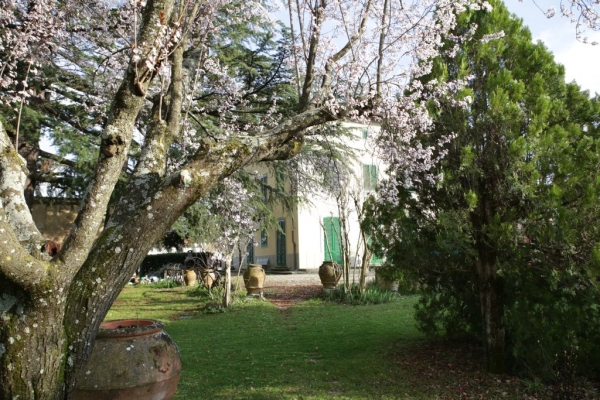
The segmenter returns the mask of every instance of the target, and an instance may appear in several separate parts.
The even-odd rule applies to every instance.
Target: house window
[[[365,190],[375,190],[377,186],[377,180],[378,170],[376,165],[368,165],[364,164],[363,167],[363,185]]]
[[[267,201],[268,191],[268,179],[267,175],[263,175],[261,178],[261,190],[264,202],[265,201]]]
[[[362,133],[362,137],[363,139],[367,139],[368,137],[368,131],[367,129],[363,129],[361,133]]]
[[[261,235],[260,239],[261,247],[267,247],[268,243],[268,238],[267,234],[265,230],[261,230]]]
[[[252,240],[250,240],[247,246],[247,260],[246,262],[247,264],[254,263],[254,245],[255,243],[253,238]]]
[[[285,192],[285,179],[286,175],[285,171],[281,170],[276,170],[274,174],[276,190],[280,192]]]

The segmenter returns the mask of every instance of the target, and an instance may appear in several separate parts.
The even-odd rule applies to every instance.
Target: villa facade
[[[293,208],[291,212],[275,209],[278,227],[256,233],[252,242],[248,247],[248,263],[261,264],[269,270],[288,270],[292,271],[316,269],[326,260],[334,260],[341,264],[342,260],[340,226],[340,208],[335,193],[325,193],[323,190],[297,194],[308,200]],[[360,205],[370,194],[375,194],[375,190],[384,170],[381,160],[377,158],[370,139],[379,130],[379,126],[346,122],[342,125],[351,133],[351,139],[344,143],[354,149],[356,157],[351,163],[351,174],[344,188],[348,197],[347,220],[351,265],[359,263],[362,257],[362,244],[358,214],[352,198],[358,196]],[[275,177],[265,174],[262,181],[268,184],[274,182]],[[375,257],[371,260],[372,265],[380,263],[379,258]]]

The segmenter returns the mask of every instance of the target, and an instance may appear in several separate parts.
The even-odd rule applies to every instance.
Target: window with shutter
[[[334,261],[341,265],[343,263],[342,258],[341,234],[339,217],[325,217],[323,221],[324,231],[324,261]]]
[[[266,231],[262,230],[261,231],[261,237],[260,239],[261,247],[267,247],[268,245],[268,237]]]
[[[363,164],[363,185],[365,190],[375,190],[377,186],[378,172],[376,165],[371,165]]]

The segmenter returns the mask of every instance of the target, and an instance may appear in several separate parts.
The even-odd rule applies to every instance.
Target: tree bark
[[[35,290],[29,293],[15,290],[13,286],[0,279],[1,290],[0,297],[0,360],[0,398],[5,399],[21,398],[26,399],[61,399],[64,395],[63,373],[65,361],[64,356],[67,343],[64,327],[64,301],[66,293],[62,289],[61,278],[55,274],[55,284],[48,283],[43,290]]]
[[[224,286],[225,284],[225,289],[222,300],[222,306],[226,308],[230,306],[231,302],[231,267],[233,255],[234,250],[232,248],[231,252],[227,255],[225,267],[225,279]]]
[[[505,338],[505,328],[503,290],[503,284],[502,279],[492,272],[493,268],[489,265],[481,265],[482,272],[482,276],[480,280],[480,295],[481,309],[484,325],[484,342],[486,369],[488,372],[501,374],[506,372]]]
[[[4,357],[6,361],[0,364],[0,374],[2,378],[0,385],[0,398],[6,399],[15,398],[14,394],[19,392],[20,398],[33,399],[61,399],[64,394],[64,385],[62,381],[63,357],[66,342],[63,327],[63,315],[64,309],[60,307],[49,307],[45,309],[26,309],[27,319],[13,318],[3,330],[1,340],[16,343],[5,350]],[[40,321],[40,323],[30,323],[30,321]]]
[[[36,166],[39,154],[39,142],[34,146],[28,143],[24,143],[20,146],[19,151],[20,155],[23,156],[26,161],[27,170],[31,172],[27,177],[25,185],[25,190],[24,192],[26,203],[31,211],[33,208],[35,197],[36,180],[33,171],[36,171]]]
[[[368,238],[366,232],[361,228],[360,232],[364,243],[364,250],[361,261],[361,268],[359,282],[359,290],[361,295],[365,293],[366,287],[366,280],[367,272],[369,267],[370,261],[374,253],[369,249],[368,244]]]

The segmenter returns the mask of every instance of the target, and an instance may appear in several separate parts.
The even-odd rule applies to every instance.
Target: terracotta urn
[[[399,281],[397,280],[385,280],[384,279],[383,284],[386,290],[394,292],[398,292],[399,288]]]
[[[191,269],[189,269],[185,271],[184,276],[184,282],[186,286],[195,286],[197,282],[197,276],[195,271]]]
[[[127,399],[146,400],[156,400],[171,399],[176,391],[181,372],[181,362],[177,346],[163,329],[163,325],[159,321],[142,319],[109,321],[101,324],[91,355],[86,365],[79,373],[76,388],[71,397],[76,400],[123,400]]]
[[[244,272],[243,276],[244,282],[248,295],[259,294],[263,292],[263,288],[266,274],[264,270],[261,265],[257,264],[248,264]]]
[[[210,289],[212,288],[216,279],[216,275],[213,269],[201,269],[200,272],[200,278],[205,287],[205,288]]]
[[[340,265],[333,261],[324,261],[319,269],[319,276],[323,285],[324,289],[334,289],[339,281],[342,275],[342,270]]]

